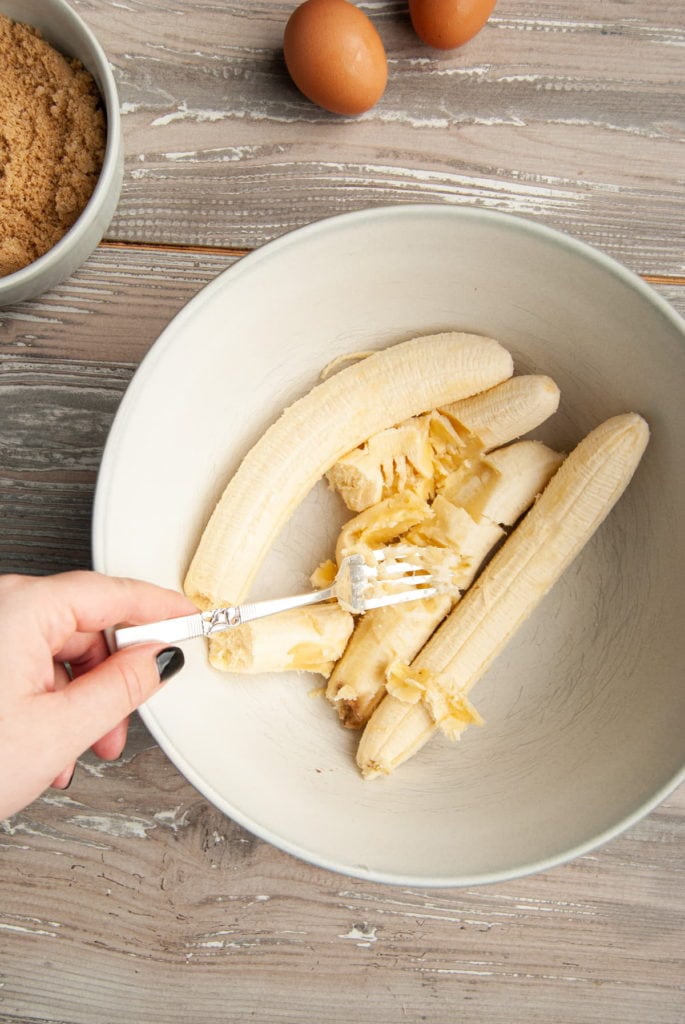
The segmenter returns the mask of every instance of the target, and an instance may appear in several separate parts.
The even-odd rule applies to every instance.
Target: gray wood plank
[[[90,0],[77,4],[102,41],[116,70],[124,116],[127,168],[124,192],[110,232],[111,238],[251,247],[319,217],[387,204],[427,202],[477,206],[517,213],[574,234],[643,273],[682,274],[685,236],[682,195],[683,92],[681,59],[685,30],[681,0],[606,2],[500,0],[487,27],[463,49],[445,53],[428,49],[413,36],[404,4],[391,0],[365,6],[385,39],[391,79],[378,107],[357,119],[338,118],[317,109],[299,94],[287,76],[281,50],[282,30],[293,4],[266,2],[253,4],[152,0],[116,3]]]
[[[68,794],[49,793],[0,828],[0,977],[3,1021],[129,1022],[313,1021],[489,1021],[510,1024],[556,1020],[597,1024],[652,1021],[674,1024],[682,1020],[683,834],[685,830],[685,789],[673,795],[646,819],[602,849],[548,873],[500,885],[459,890],[423,890],[361,882],[308,866],[256,839],[205,803],[172,767],[137,721],[124,757],[110,765],[83,758]]]
[[[138,363],[175,314],[201,288],[236,260],[230,255],[127,250],[102,246],[76,275],[50,293],[34,301],[0,311],[0,572],[46,573],[91,566],[90,532],[92,505],[97,472],[111,422]]]

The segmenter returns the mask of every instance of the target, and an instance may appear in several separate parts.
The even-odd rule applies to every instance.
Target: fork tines
[[[430,587],[423,588],[413,587],[409,590],[401,593],[386,594],[382,597],[364,598],[364,610],[370,610],[390,605],[394,605],[428,598],[434,596],[437,592],[436,588]]]
[[[388,548],[373,552],[376,566],[369,568],[368,577],[371,582],[383,588],[382,592],[376,591],[377,595],[364,599],[365,610],[423,599],[433,596],[438,592],[432,584],[433,578],[430,572],[423,566],[407,559],[406,554]]]

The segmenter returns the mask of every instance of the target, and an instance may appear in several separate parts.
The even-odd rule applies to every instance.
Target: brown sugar
[[[106,123],[99,92],[92,77],[79,61],[63,56],[44,40],[36,30],[0,15],[0,277],[15,272],[44,254],[65,234],[86,206],[100,175],[106,143]]]

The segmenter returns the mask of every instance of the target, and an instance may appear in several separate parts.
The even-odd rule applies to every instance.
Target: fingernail
[[[159,652],[156,658],[156,662],[160,678],[160,682],[165,682],[177,673],[185,665],[185,659],[182,650],[177,647],[168,647]]]

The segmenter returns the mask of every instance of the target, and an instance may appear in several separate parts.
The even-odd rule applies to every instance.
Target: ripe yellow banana
[[[513,525],[542,490],[561,463],[561,455],[538,441],[528,440],[508,445],[490,452],[473,467],[469,476],[457,478],[457,474],[447,479],[439,496],[454,506],[461,507],[476,520],[482,517],[505,526]]]
[[[463,478],[461,491],[469,496],[470,506],[454,504],[438,493],[425,519],[405,534],[405,541],[410,544],[434,546],[445,554],[456,551],[461,561],[454,574],[457,587],[463,591],[471,584],[483,560],[505,533],[501,526],[513,524],[541,492],[563,458],[540,442],[522,441],[496,451],[476,462],[469,477]],[[453,591],[428,600],[367,612],[357,624],[353,635],[330,677],[326,694],[346,727],[361,728],[384,698],[387,674],[394,665],[411,661],[449,611],[459,594]],[[362,521],[374,511],[375,506],[355,518]],[[477,481],[474,487],[469,486],[468,479]],[[347,531],[356,538],[359,531]]]
[[[424,500],[431,498],[434,471],[433,452],[429,435],[430,419],[427,415],[412,418],[396,426],[390,427],[372,436],[362,445],[345,454],[334,464],[326,475],[330,486],[339,493],[347,507],[352,511],[360,512],[396,494],[409,490]]]
[[[474,572],[504,532],[495,523],[512,524],[557,466],[558,455],[536,442],[524,442],[482,458],[483,448],[495,437],[509,440],[535,426],[557,409],[559,392],[547,376],[526,375],[503,383],[471,399],[453,404],[449,417],[434,411],[378,433],[353,452],[355,471],[346,457],[337,462],[330,481],[336,489],[350,485],[351,504],[371,486],[378,501],[347,522],[337,539],[336,556],[339,563],[346,553],[376,549],[406,537],[421,548],[421,562],[444,582],[449,576],[450,586],[437,598],[411,605],[412,615],[394,608],[378,609],[357,622],[353,643],[328,694],[345,724],[357,728],[363,725],[383,695],[385,672],[392,661],[410,660],[447,613],[454,597],[472,581]],[[333,662],[342,656],[348,639],[344,629],[327,618],[321,625],[319,655],[310,615],[303,611],[300,624],[295,612],[288,617],[288,631],[274,617],[217,636],[210,641],[210,661],[216,668],[245,673],[293,669],[292,647],[309,652],[306,660],[298,656],[298,668],[329,675]],[[316,587],[331,583],[337,566],[332,561],[311,579]],[[424,498],[439,486],[441,491],[430,506]],[[304,633],[311,637],[305,649],[299,639]],[[454,418],[461,408],[466,427]],[[487,439],[483,442],[470,432],[475,429]],[[386,458],[390,444],[393,454],[389,464]],[[523,497],[523,505],[517,505],[516,493]],[[526,481],[530,473],[544,476]],[[501,496],[499,509],[494,505],[497,494]],[[481,505],[473,504],[477,493]]]
[[[409,666],[398,666],[394,680],[388,679],[389,692],[366,725],[357,753],[357,762],[365,778],[391,772],[419,749],[439,727],[450,738],[457,738],[469,723],[479,719],[468,701],[468,692],[601,524],[627,487],[649,441],[649,427],[639,415],[630,413],[613,417],[590,432],[567,457],[538,500],[491,561],[470,590]]]
[[[512,357],[496,340],[457,332],[420,337],[381,350],[317,385],[309,393],[291,405],[250,450],[226,488],[203,533],[184,582],[185,592],[201,608],[242,601],[278,532],[318,479],[343,455],[380,430],[418,414],[492,387],[513,374]]]
[[[453,599],[450,594],[439,594],[434,597],[404,605],[388,606],[366,612],[358,621],[353,634],[342,656],[334,667],[326,689],[326,696],[336,710],[343,725],[358,730],[367,722],[386,694],[386,679],[390,664],[410,662],[452,607]]]
[[[334,464],[326,475],[330,484],[352,511],[359,512],[394,495],[409,490],[425,501],[433,498],[437,484],[453,469],[471,457],[505,444],[539,425],[556,411],[559,401],[559,389],[549,377],[542,375],[522,375],[424,416],[416,417],[382,431],[347,453]]]
[[[276,615],[244,624],[237,628],[212,636],[210,644],[210,664],[223,671],[257,674],[292,670],[314,672],[328,677],[335,663],[341,656],[354,629],[354,617],[335,603],[326,603],[282,612]]]
[[[516,376],[484,392],[442,407],[441,411],[470,434],[479,439],[485,452],[499,447],[537,427],[557,410],[560,398],[559,388],[551,378],[544,375],[531,374]]]

